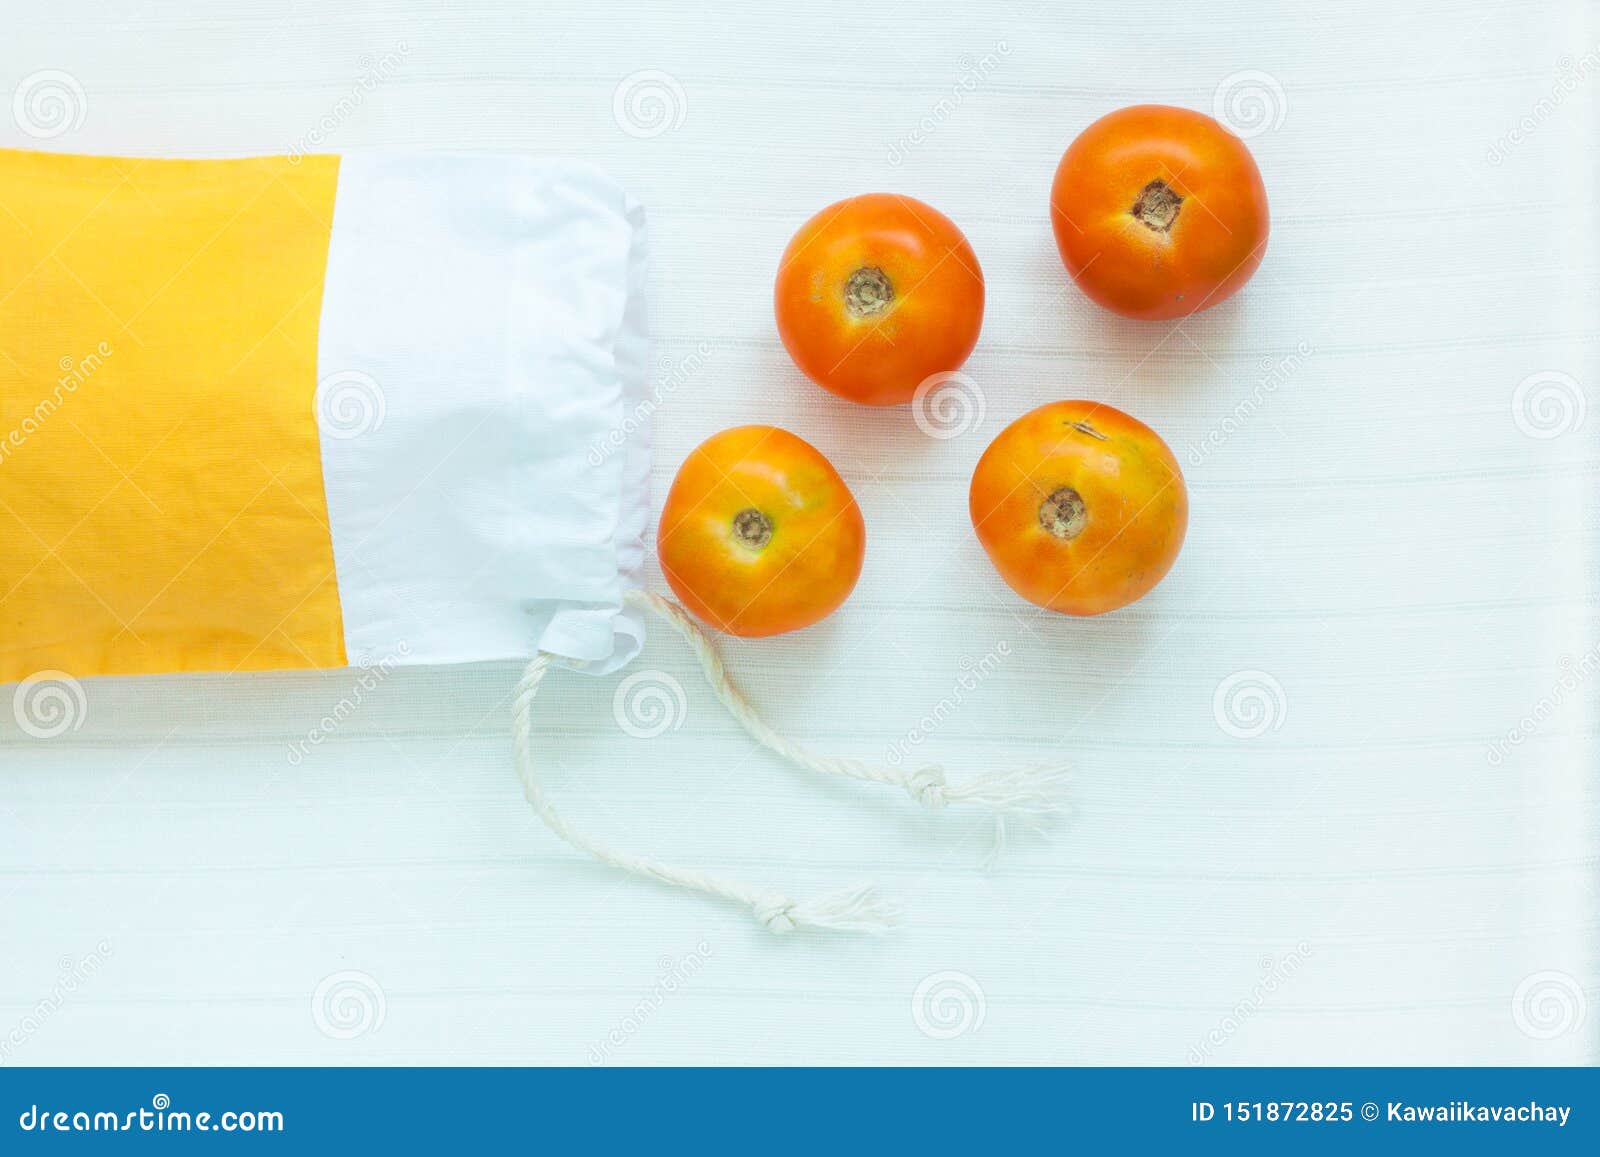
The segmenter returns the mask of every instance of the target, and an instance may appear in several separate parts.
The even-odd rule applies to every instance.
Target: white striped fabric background
[[[92,682],[81,729],[41,741],[0,716],[0,1034],[6,1063],[117,1062],[1256,1062],[1584,1062],[1600,1051],[1597,527],[1600,421],[1600,264],[1594,195],[1600,20],[1583,0],[1088,5],[941,0],[771,5],[402,0],[394,4],[237,0],[192,6],[62,0],[6,10],[0,96],[52,70],[78,83],[82,110],[44,148],[188,155],[376,147],[523,149],[573,155],[608,167],[651,211],[653,324],[665,400],[657,415],[655,500],[690,447],[719,427],[765,420],[796,430],[833,457],[863,502],[871,543],[861,587],[839,616],[803,635],[724,648],[743,684],[780,725],[829,749],[878,758],[897,741],[961,774],[1062,749],[1078,760],[1070,820],[985,872],[983,824],[870,790],[811,783],[755,750],[700,685],[683,645],[658,629],[632,670],[665,694],[675,728],[638,739],[613,720],[618,679],[550,678],[540,734],[556,798],[576,821],[627,847],[812,893],[868,876],[905,902],[910,924],[890,940],[771,939],[735,911],[618,878],[557,844],[523,805],[509,759],[510,666],[395,673],[298,764],[287,753],[353,689],[351,673]],[[954,438],[928,438],[905,411],[855,411],[807,384],[786,360],[771,323],[770,282],[786,237],[825,202],[877,188],[931,201],[966,229],[988,275],[989,316],[969,369],[982,419]],[[1112,107],[1143,100],[1232,109],[1264,170],[1275,218],[1266,264],[1239,299],[1182,324],[1123,322],[1095,310],[1066,281],[1049,234],[1045,197],[1055,161],[1076,130]],[[1043,616],[1018,603],[989,570],[965,520],[966,477],[985,443],[1015,414],[1066,395],[1108,400],[1163,432],[1189,472],[1193,523],[1181,562],[1157,593],[1128,611],[1085,623]],[[41,1015],[40,1004],[88,956],[96,967]],[[0,115],[0,145],[35,145],[16,118]]]

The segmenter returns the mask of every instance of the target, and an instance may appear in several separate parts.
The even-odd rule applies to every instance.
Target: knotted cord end
[[[772,933],[781,934],[807,928],[827,929],[854,932],[884,933],[897,925],[900,914],[899,909],[878,895],[872,885],[862,884],[800,904],[777,892],[764,893],[750,905],[758,921]]]
[[[1029,765],[977,777],[963,784],[943,787],[941,791],[946,803],[967,804],[989,809],[1003,816],[1020,819],[1029,826],[1035,826],[1063,809],[1062,795],[1071,770],[1063,763]]]
[[[935,765],[928,765],[907,776],[904,782],[905,791],[921,805],[931,810],[936,810],[945,806],[950,802],[947,778],[942,768]]]

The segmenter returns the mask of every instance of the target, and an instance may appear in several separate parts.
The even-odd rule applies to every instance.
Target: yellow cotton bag
[[[640,420],[645,374],[642,214],[615,185],[587,166],[520,156],[389,155],[184,161],[0,151],[0,683],[52,669],[79,676],[340,666],[360,660],[435,663],[550,655],[595,670],[613,670],[637,651],[643,632],[624,599],[637,582],[647,508],[648,422]]]

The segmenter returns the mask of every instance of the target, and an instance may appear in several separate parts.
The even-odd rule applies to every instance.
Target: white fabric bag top
[[[624,598],[639,585],[648,502],[649,438],[644,290],[646,243],[642,209],[601,172],[585,164],[515,155],[357,154],[342,159],[327,269],[318,353],[318,416],[332,541],[350,660],[429,664],[530,658],[539,652],[596,674],[615,671],[638,653],[643,626]]]

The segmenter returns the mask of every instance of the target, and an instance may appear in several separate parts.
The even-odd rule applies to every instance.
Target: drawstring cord
[[[968,805],[993,811],[998,822],[1010,817],[1034,824],[1060,809],[1056,796],[1068,773],[1064,764],[1026,766],[981,776],[964,785],[950,786],[941,767],[931,765],[912,771],[874,766],[857,760],[817,754],[771,728],[733,683],[710,638],[679,604],[656,594],[633,590],[626,599],[630,605],[649,610],[672,625],[694,650],[706,679],[720,701],[755,740],[796,765],[821,774],[852,778],[901,788],[922,806],[935,810],[950,805]]]
[[[942,769],[932,765],[910,772],[815,753],[771,728],[732,682],[709,637],[678,604],[654,594],[635,590],[628,595],[629,604],[653,613],[670,623],[694,650],[705,677],[720,701],[758,743],[799,766],[823,774],[897,786],[927,809],[963,805],[992,810],[996,825],[995,852],[1003,845],[1007,818],[1035,826],[1060,809],[1056,798],[1068,772],[1063,763],[1029,766],[982,775],[963,785],[949,785]],[[572,829],[553,807],[539,782],[532,755],[532,704],[553,659],[542,652],[527,665],[513,695],[513,733],[516,766],[530,805],[552,831],[574,847],[616,867],[669,884],[713,895],[747,907],[766,928],[779,934],[806,927],[881,933],[894,925],[899,912],[864,884],[802,904],[771,890],[757,889],[705,872],[674,867],[649,858],[616,851]]]
[[[774,891],[755,889],[709,873],[674,867],[649,858],[613,850],[572,829],[550,803],[537,777],[531,751],[531,708],[540,684],[552,663],[549,655],[541,653],[529,663],[516,689],[513,704],[513,727],[516,763],[528,801],[547,826],[565,842],[607,864],[672,885],[711,894],[749,908],[765,927],[778,934],[804,927],[880,932],[894,925],[898,912],[878,897],[870,886],[862,885],[803,904]]]

